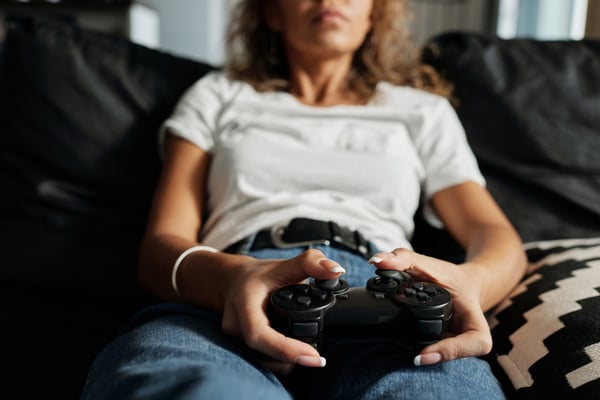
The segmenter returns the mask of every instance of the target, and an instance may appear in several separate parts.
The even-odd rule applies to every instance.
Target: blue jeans
[[[314,399],[462,399],[504,399],[502,389],[486,362],[477,358],[466,358],[432,366],[414,367],[411,359],[415,356],[381,341],[360,341],[341,338],[328,347],[327,367],[315,369],[297,367],[288,377],[279,377],[260,364],[261,356],[248,348],[241,340],[223,335],[220,328],[220,316],[212,312],[183,304],[167,303],[153,306],[141,311],[122,334],[115,339],[99,354],[91,368],[82,398],[86,400],[107,399],[258,399],[262,400],[307,398]],[[330,247],[315,246],[327,256],[339,262],[347,271],[343,278],[352,286],[363,286],[372,275],[374,268],[359,256]],[[290,258],[301,252],[302,248],[289,249],[263,249],[248,254],[258,258]]]

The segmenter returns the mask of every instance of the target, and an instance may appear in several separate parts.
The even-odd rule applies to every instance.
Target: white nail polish
[[[383,258],[378,257],[374,256],[367,261],[372,264],[377,264],[383,261]]]
[[[345,273],[346,271],[343,267],[339,266],[337,266],[335,267],[330,269],[331,272],[336,273]]]
[[[427,353],[418,355],[414,358],[413,362],[415,366],[420,366],[431,365],[436,364],[442,361],[442,356],[440,353],[434,352],[432,353]]]
[[[335,261],[324,258],[323,258],[319,260],[319,265],[324,268],[333,273],[345,273],[346,271],[344,268],[337,263]]]
[[[297,364],[307,367],[324,367],[326,364],[326,360],[324,357],[318,356],[320,357],[314,356],[299,356],[296,361]]]

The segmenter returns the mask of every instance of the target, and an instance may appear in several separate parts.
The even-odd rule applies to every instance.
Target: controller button
[[[425,302],[430,298],[428,294],[424,292],[417,292],[416,294],[416,298],[418,301]]]
[[[425,289],[425,293],[429,294],[428,295],[433,297],[439,294],[437,289],[433,287],[430,287]]]
[[[299,285],[295,287],[296,292],[300,294],[305,294],[303,295],[309,294],[310,290],[310,287],[307,285]]]
[[[376,292],[372,294],[375,299],[381,300],[385,299],[385,294],[383,293]]]
[[[411,285],[415,290],[420,291],[424,290],[425,286],[424,284],[420,282],[416,282]]]
[[[415,289],[408,287],[406,288],[404,288],[404,295],[408,297],[412,297],[416,295],[417,291]]]
[[[293,297],[293,292],[289,290],[282,290],[278,292],[278,297],[281,299],[290,301]]]
[[[321,300],[325,300],[327,297],[327,292],[324,291],[316,288],[312,288],[311,291],[311,295]]]
[[[297,303],[299,304],[307,307],[310,306],[311,302],[311,298],[307,296],[299,296],[296,300]]]
[[[418,333],[430,334],[435,335],[441,335],[443,332],[443,325],[442,320],[419,320],[416,325],[416,329]]]
[[[318,335],[318,322],[294,322],[292,325],[292,332],[293,336],[298,337],[310,337]]]

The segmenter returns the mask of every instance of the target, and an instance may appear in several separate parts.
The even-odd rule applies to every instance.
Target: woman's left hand
[[[460,358],[472,356],[481,356],[490,352],[492,348],[492,340],[489,326],[482,310],[480,299],[480,289],[461,266],[438,259],[422,255],[407,249],[396,249],[390,253],[378,253],[369,261],[379,269],[389,269],[403,271],[411,275],[413,280],[433,283],[444,287],[451,293],[453,304],[453,314],[450,325],[450,336],[424,348],[414,361],[415,365],[428,365]]]

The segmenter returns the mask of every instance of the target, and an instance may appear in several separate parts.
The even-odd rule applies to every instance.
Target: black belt
[[[258,231],[250,244],[251,237],[243,239],[227,247],[224,252],[233,253],[242,253],[245,249],[254,250],[269,248],[288,248],[315,245],[325,245],[346,250],[368,259],[372,256],[372,250],[369,243],[360,232],[339,225],[331,221],[323,221],[304,218],[294,218],[288,224]]]

